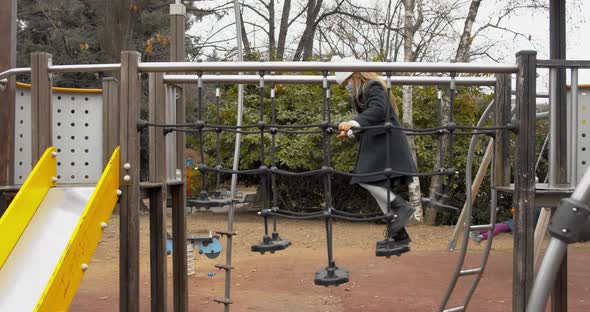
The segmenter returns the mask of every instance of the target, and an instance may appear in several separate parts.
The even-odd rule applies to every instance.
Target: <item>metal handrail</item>
[[[210,84],[217,83],[251,83],[258,84],[260,81],[260,75],[203,75],[200,77],[197,75],[164,75],[164,82],[171,83],[198,83],[199,79],[204,83]],[[391,83],[397,85],[444,85],[450,83],[452,77],[416,76],[390,76]],[[269,75],[264,77],[264,81],[268,83],[301,84],[321,84],[323,81],[323,76],[301,75]],[[455,77],[455,84],[460,85],[485,86],[494,86],[496,81],[496,77]],[[328,83],[333,84],[337,84],[335,76],[327,76]],[[382,76],[381,78],[384,80],[388,77]]]
[[[516,73],[518,64],[512,63],[499,64],[455,63],[383,62],[276,62],[271,62],[148,62],[140,63],[138,67],[140,71],[145,72],[250,72],[263,71],[268,72],[272,71],[279,72],[317,72],[326,71],[349,72],[367,71],[372,72],[442,72],[465,73]]]
[[[92,72],[113,71],[120,70],[122,64],[116,63],[112,63],[110,64],[86,64],[64,65],[52,65],[48,67],[48,72]]]
[[[19,68],[13,68],[0,72],[0,80],[2,80],[10,77],[14,75],[23,74],[27,74],[31,72],[31,68],[29,67],[23,67]]]

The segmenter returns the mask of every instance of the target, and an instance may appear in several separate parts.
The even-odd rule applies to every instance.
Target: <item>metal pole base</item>
[[[339,268],[334,265],[333,267],[328,267],[321,269],[316,273],[314,281],[315,285],[326,286],[339,286],[340,284],[349,283],[349,271],[343,268]]]

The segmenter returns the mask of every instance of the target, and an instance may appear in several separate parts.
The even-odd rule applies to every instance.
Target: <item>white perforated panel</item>
[[[578,181],[580,180],[584,173],[590,166],[590,88],[585,87],[583,88],[579,88],[578,107],[578,148],[577,146],[578,154]]]
[[[102,94],[82,94],[53,92],[53,145],[57,148],[58,156],[58,179],[60,183],[96,183],[100,177],[102,170]]]
[[[19,185],[23,184],[32,169],[31,160],[32,162],[31,149],[32,145],[31,128],[31,95],[30,90],[18,88],[16,93],[15,110],[15,137],[14,182]]]
[[[58,150],[58,178],[61,183],[80,184],[97,182],[102,172],[102,94],[80,93],[73,93],[53,92],[53,144]],[[33,168],[31,152],[32,139],[31,128],[31,94],[29,89],[18,87],[17,92],[15,112],[15,171],[14,178],[15,184],[23,184]]]
[[[177,161],[176,138],[176,132],[171,132],[166,135],[166,156],[167,180],[172,181],[176,180]],[[167,86],[166,91],[166,123],[171,124],[176,124],[176,86]]]

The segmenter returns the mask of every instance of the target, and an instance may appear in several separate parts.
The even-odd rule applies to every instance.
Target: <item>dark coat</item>
[[[386,162],[387,140],[386,129],[370,129],[354,134],[359,140],[359,146],[354,173],[368,173],[382,171],[388,167],[394,171],[398,171],[412,173],[416,173],[416,164],[413,159],[405,133],[401,130],[393,129],[389,137],[390,160],[388,165]],[[358,108],[358,115],[352,119],[359,123],[361,127],[380,125],[384,124],[386,120],[386,112],[388,112],[390,117],[390,122],[395,126],[400,126],[400,122],[391,105],[390,101],[382,84],[377,81],[369,81],[365,88],[361,88],[362,92],[358,97],[360,104]],[[368,183],[386,180],[386,175],[379,175],[370,177],[353,177],[350,184],[361,183]],[[398,179],[400,183],[405,184],[409,183],[409,176],[403,176],[395,173],[391,178]]]

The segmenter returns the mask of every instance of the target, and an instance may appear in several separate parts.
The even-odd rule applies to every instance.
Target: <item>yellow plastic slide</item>
[[[52,147],[47,149],[0,220],[0,311],[26,312],[31,311],[67,311],[84,274],[118,198],[117,192],[119,185],[119,147],[115,150],[101,177],[96,185],[62,186],[56,185],[57,166],[56,149]]]

